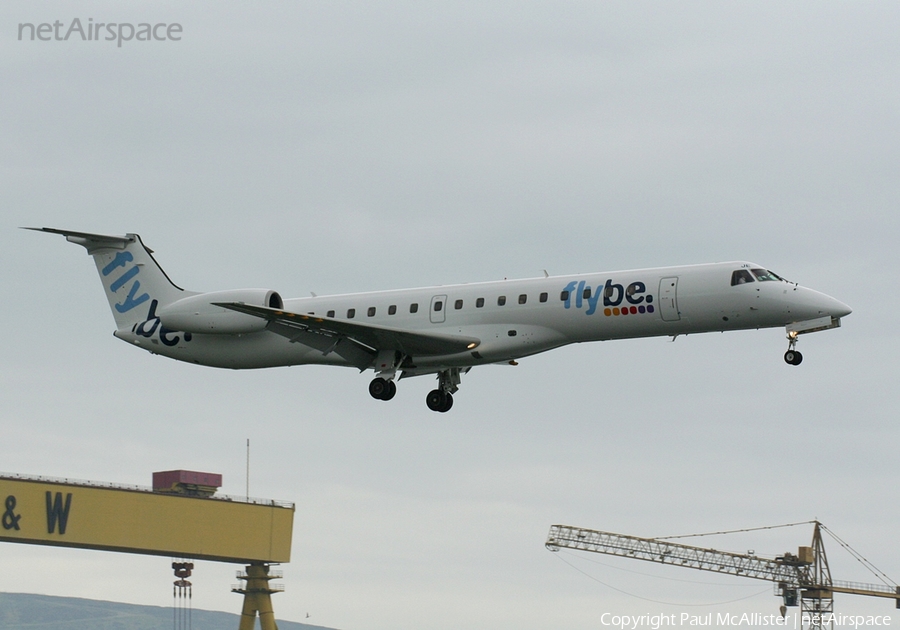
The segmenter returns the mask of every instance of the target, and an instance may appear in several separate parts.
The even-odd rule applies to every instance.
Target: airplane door
[[[677,303],[677,287],[678,277],[667,277],[660,280],[658,296],[659,296],[659,308],[661,317],[665,321],[676,321],[680,320],[680,316]]]
[[[433,323],[445,323],[445,314],[447,303],[447,295],[437,295],[432,298],[429,312],[430,316],[430,321]]]

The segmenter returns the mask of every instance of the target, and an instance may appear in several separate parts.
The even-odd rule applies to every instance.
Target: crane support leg
[[[254,630],[256,617],[259,616],[261,630],[278,630],[271,601],[271,593],[281,592],[283,588],[274,588],[268,583],[271,580],[282,576],[269,573],[269,565],[265,563],[254,563],[246,567],[246,572],[239,572],[237,578],[247,581],[244,587],[236,587],[231,590],[244,595],[244,601],[238,630]]]

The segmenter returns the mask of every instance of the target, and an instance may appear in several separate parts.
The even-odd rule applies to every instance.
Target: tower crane
[[[820,530],[827,528],[818,521],[811,521],[815,525],[811,546],[800,546],[796,555],[788,553],[772,558],[762,557],[753,553],[741,554],[679,544],[663,539],[644,538],[563,525],[552,525],[545,546],[555,552],[565,548],[624,557],[775,582],[783,601],[781,612],[783,618],[787,607],[800,605],[803,624],[811,630],[822,630],[833,627],[833,593],[843,593],[895,599],[896,607],[900,609],[900,586],[856,583],[832,580]]]

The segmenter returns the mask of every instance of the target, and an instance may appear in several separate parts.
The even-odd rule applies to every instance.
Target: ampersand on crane
[[[16,500],[15,496],[11,495],[6,498],[5,503],[6,510],[2,518],[2,525],[5,530],[20,530],[19,521],[21,519],[21,515],[16,515],[14,511],[16,504]]]

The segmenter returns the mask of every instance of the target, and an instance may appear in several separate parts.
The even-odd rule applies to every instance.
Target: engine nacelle
[[[158,309],[157,316],[165,327],[174,330],[202,334],[243,334],[264,331],[267,321],[263,319],[214,305],[215,302],[240,302],[251,305],[279,309],[283,309],[283,300],[276,291],[263,289],[243,289],[204,293],[184,298]]]

